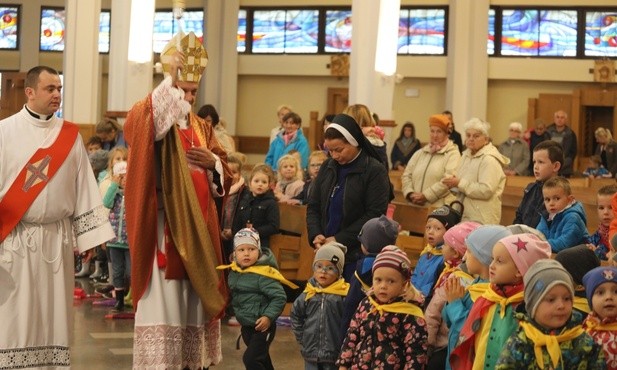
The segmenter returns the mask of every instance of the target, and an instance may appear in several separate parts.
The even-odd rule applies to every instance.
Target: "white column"
[[[39,65],[39,54],[40,22],[27,22],[21,21],[19,26],[20,50],[20,71],[25,72],[38,65]],[[30,2],[21,5],[21,14],[22,20],[30,19],[31,20],[40,18],[40,7]]]
[[[99,0],[83,1],[73,0],[66,0],[66,34],[63,66],[64,78],[64,96],[63,111],[65,119],[77,123],[96,123],[99,100],[99,65],[100,60],[98,52],[99,21],[101,4]]]
[[[227,130],[231,135],[235,134],[236,122],[238,57],[237,52],[237,37],[239,0],[204,0],[204,9],[205,13],[204,24],[204,44],[208,53],[209,61],[202,79],[200,92],[197,98],[196,110],[204,104],[212,104],[217,110],[220,116],[226,120]]]
[[[487,109],[488,56],[487,51],[488,20],[489,0],[450,0],[449,16],[446,97],[446,104],[444,108],[452,111],[456,122],[462,123],[473,117],[486,119]],[[462,127],[456,128],[460,132]]]
[[[377,47],[378,23],[378,17],[382,0],[352,0],[352,20],[353,24],[352,37],[352,50],[350,58],[349,99],[350,104],[366,104],[372,112],[376,112],[381,118],[387,120],[393,117],[392,110],[394,87],[394,78],[385,76],[375,71],[375,58]]]
[[[153,68],[152,60],[141,63],[128,61],[129,39],[131,28],[131,10],[132,0],[112,0],[111,34],[110,45],[108,91],[108,104],[106,111],[128,111],[134,103],[143,98],[152,90]],[[152,26],[139,30],[144,33],[141,38],[145,44],[149,45],[151,55],[152,41]],[[144,7],[139,10],[139,16],[154,19],[154,2],[152,7]]]

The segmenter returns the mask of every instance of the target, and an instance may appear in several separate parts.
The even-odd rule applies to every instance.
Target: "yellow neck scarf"
[[[459,267],[460,264],[456,266],[452,266],[449,262],[444,262],[444,268],[436,281],[435,287],[439,286],[443,283],[442,279],[444,279],[450,275],[451,274],[452,274],[460,278],[468,279],[473,281],[473,277],[467,273],[461,270]]]
[[[406,314],[412,315],[420,318],[424,318],[424,315],[421,309],[417,306],[409,302],[398,302],[386,304],[379,304],[369,295],[368,297],[369,301],[373,307],[373,311],[378,312],[381,316],[386,312]]]
[[[515,303],[522,302],[524,298],[524,292],[522,291],[515,294],[507,298],[500,295],[494,291],[490,285],[489,285],[484,293],[482,297],[490,301],[500,305],[501,308],[500,313],[500,317],[504,318],[506,311],[506,306],[510,304]]]
[[[587,299],[582,297],[574,297],[573,302],[573,307],[580,311],[585,313],[588,314],[591,312]]]
[[[467,287],[467,290],[470,294],[471,300],[474,302],[481,296],[485,293],[489,286],[491,284],[487,282],[485,283],[479,283],[473,284]]]
[[[257,265],[259,266],[250,266],[243,269],[238,266],[235,261],[228,265],[221,265],[216,267],[217,270],[231,269],[233,271],[240,273],[252,273],[260,275],[271,278],[280,282],[294,289],[300,288],[298,286],[291,282],[286,279],[278,270],[271,266]]]
[[[325,288],[317,287],[313,286],[310,282],[308,282],[304,291],[306,295],[305,301],[307,301],[318,293],[333,294],[343,296],[347,296],[350,286],[351,285],[341,278]]]
[[[359,277],[359,275],[357,271],[356,272],[355,270],[354,274],[356,278],[361,285],[363,291],[366,292],[372,287],[368,285]]]
[[[592,331],[617,331],[617,322],[615,322],[603,324],[597,317],[593,316],[588,316],[587,320],[585,322],[585,329],[587,332]]]
[[[434,247],[429,244],[427,244],[425,248],[423,250],[420,255],[421,256],[427,253],[437,256],[443,255],[443,254],[442,250],[436,247]]]
[[[572,340],[585,333],[580,325],[564,331],[560,334],[556,335],[546,335],[529,322],[521,321],[520,325],[523,329],[528,339],[530,339],[534,344],[534,352],[537,363],[540,369],[544,369],[544,364],[542,348],[546,347],[550,359],[552,363],[552,368],[557,368],[558,363],[562,361],[561,352],[559,343]]]

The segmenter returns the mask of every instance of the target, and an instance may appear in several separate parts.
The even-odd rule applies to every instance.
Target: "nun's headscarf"
[[[337,114],[334,118],[327,129],[331,128],[341,133],[350,144],[363,150],[370,156],[381,162],[381,159],[371,144],[362,132],[361,128],[354,119],[354,118],[346,114]]]

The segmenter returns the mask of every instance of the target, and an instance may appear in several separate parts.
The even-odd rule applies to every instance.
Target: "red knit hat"
[[[411,263],[406,253],[397,247],[392,245],[390,245],[383,248],[382,250],[377,256],[373,264],[372,270],[373,274],[378,268],[383,267],[389,267],[398,270],[403,276],[406,280],[410,279],[412,271],[411,270]]]

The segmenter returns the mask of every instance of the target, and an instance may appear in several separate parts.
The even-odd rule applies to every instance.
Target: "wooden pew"
[[[400,192],[402,189],[402,182],[401,178],[403,173],[403,171],[394,170],[390,170],[389,173],[389,177],[390,181],[393,185],[394,190],[396,193],[396,191]]]
[[[401,249],[406,253],[410,260],[412,269],[416,266],[421,253],[425,246],[425,241],[423,237],[403,234],[399,234],[395,243],[395,245]]]
[[[531,183],[536,181],[535,177],[531,176],[506,176],[506,186],[516,187],[524,189],[527,185]],[[586,188],[590,187],[591,182],[589,178],[584,177],[574,178],[574,177],[568,179],[572,188]]]
[[[413,235],[418,236],[423,236],[426,224],[427,218],[434,208],[414,206],[406,202],[400,202],[394,201],[390,203],[396,207],[394,211],[393,219],[401,224],[401,229],[408,231]]]

